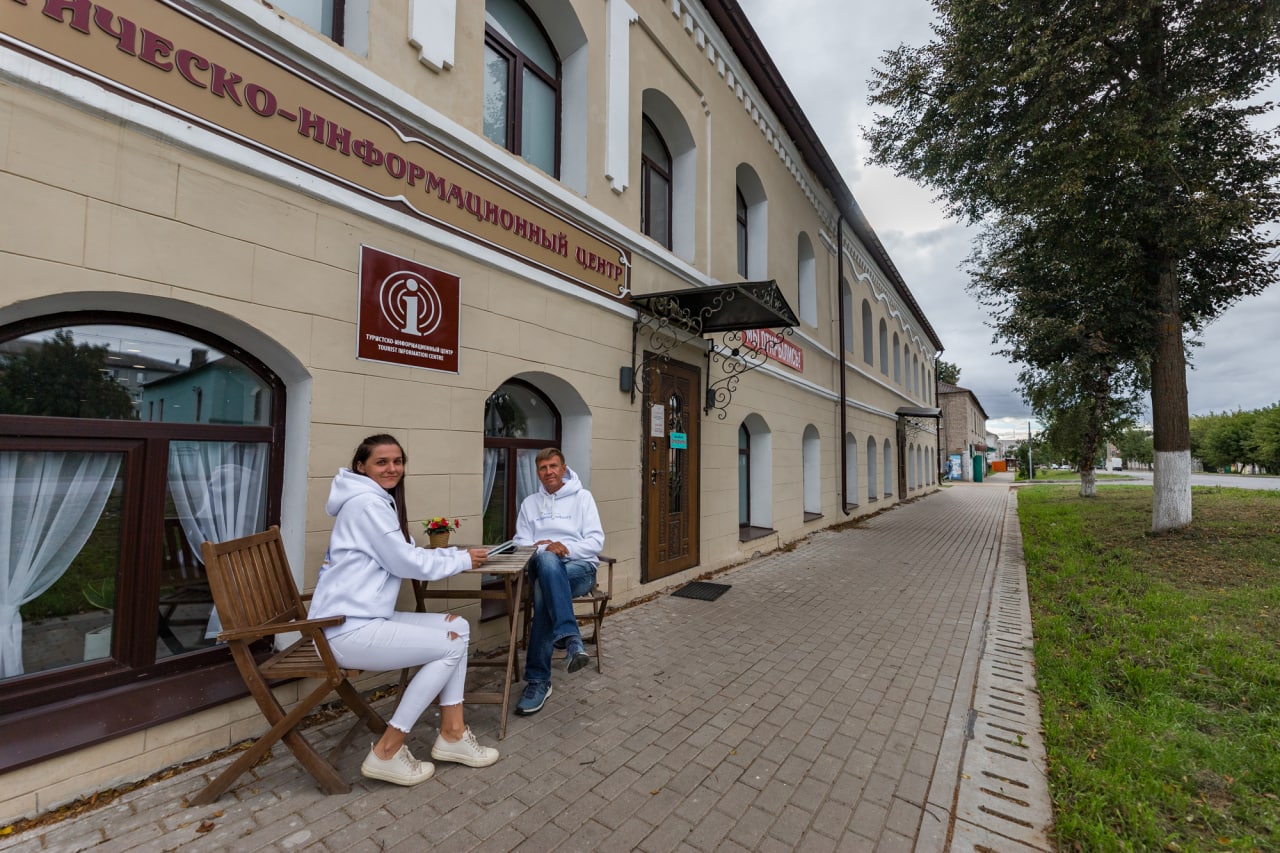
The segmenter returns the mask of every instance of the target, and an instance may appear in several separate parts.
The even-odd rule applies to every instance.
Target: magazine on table
[[[507,540],[499,544],[487,546],[488,554],[490,557],[515,551],[517,546],[514,540]]]

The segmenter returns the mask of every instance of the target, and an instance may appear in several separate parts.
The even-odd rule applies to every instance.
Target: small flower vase
[[[449,546],[450,530],[437,533],[429,533],[429,544],[431,548],[443,548]]]

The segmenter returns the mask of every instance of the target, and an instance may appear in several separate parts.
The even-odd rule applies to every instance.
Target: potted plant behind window
[[[421,522],[428,535],[430,548],[439,548],[448,547],[451,532],[460,527],[460,520],[455,518],[451,520],[445,517],[433,517]]]
[[[83,660],[88,661],[110,657],[112,635],[113,613],[115,598],[115,578],[104,578],[96,581],[87,581],[82,584],[82,595],[94,610],[106,612],[107,618],[106,624],[87,630],[84,636],[84,651]]]

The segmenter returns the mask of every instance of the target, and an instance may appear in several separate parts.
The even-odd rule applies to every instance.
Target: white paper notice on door
[[[651,437],[661,438],[665,436],[665,406],[660,404],[656,404],[652,406],[650,416],[650,433]]]

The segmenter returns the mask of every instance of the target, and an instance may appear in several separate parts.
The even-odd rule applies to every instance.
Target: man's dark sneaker
[[[587,666],[590,661],[590,656],[586,653],[581,638],[573,637],[566,642],[566,672],[573,673]]]
[[[525,688],[521,697],[518,701],[515,710],[515,714],[525,716],[534,714],[541,710],[552,691],[551,683],[528,683]]]

